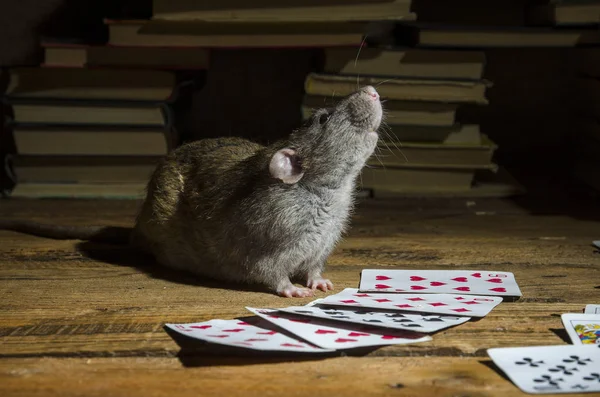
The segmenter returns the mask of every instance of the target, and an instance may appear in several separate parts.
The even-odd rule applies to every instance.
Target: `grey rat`
[[[219,280],[262,285],[284,297],[310,297],[315,289],[326,291],[333,288],[332,283],[321,275],[327,259],[347,227],[354,200],[355,185],[362,168],[375,149],[383,113],[379,95],[373,87],[367,86],[342,99],[334,108],[316,110],[306,125],[291,134],[288,139],[266,147],[240,138],[205,139],[182,145],[164,158],[158,165],[147,186],[147,193],[132,231],[119,228],[53,226],[21,221],[1,221],[0,228],[55,238],[75,238],[84,240],[129,243],[134,247],[155,257],[161,265],[181,269]],[[308,288],[298,288],[291,281],[298,281]]]

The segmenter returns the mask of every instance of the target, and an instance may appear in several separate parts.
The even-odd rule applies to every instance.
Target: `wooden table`
[[[157,396],[161,395],[276,396],[502,396],[523,394],[494,367],[485,352],[490,347],[567,344],[559,314],[566,312],[580,312],[586,303],[600,303],[600,258],[590,243],[600,235],[596,216],[582,209],[565,215],[551,213],[531,215],[526,208],[498,200],[439,200],[366,201],[359,206],[349,235],[330,258],[327,273],[338,289],[357,286],[361,268],[448,269],[476,269],[514,272],[525,297],[516,302],[504,302],[483,319],[436,333],[431,342],[380,348],[362,356],[338,356],[322,358],[299,358],[292,356],[228,355],[210,348],[182,349],[163,331],[164,322],[191,322],[250,315],[243,307],[275,307],[308,303],[311,299],[286,299],[265,293],[237,291],[203,283],[187,275],[161,270],[121,247],[82,245],[76,241],[57,241],[0,231],[0,396]],[[5,200],[0,202],[0,217],[18,217],[55,223],[132,225],[138,202],[129,201],[32,201]]]

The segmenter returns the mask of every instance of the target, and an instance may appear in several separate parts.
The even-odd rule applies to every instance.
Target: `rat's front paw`
[[[300,297],[300,298],[313,296],[313,292],[311,289],[305,288],[299,288],[295,286],[291,285],[287,287],[286,287],[281,290],[278,291],[279,295],[285,297],[291,298],[292,297]]]
[[[307,287],[311,288],[313,290],[319,289],[325,292],[329,290],[333,290],[334,288],[332,282],[328,279],[318,278],[314,278],[316,279],[309,280],[307,284]]]

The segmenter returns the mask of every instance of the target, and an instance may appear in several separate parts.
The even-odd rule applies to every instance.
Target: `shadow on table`
[[[181,349],[176,356],[185,367],[230,366],[239,366],[280,363],[312,361],[322,360],[328,358],[347,356],[364,356],[382,347],[378,346],[350,349],[342,351],[338,351],[318,353],[284,352],[264,351],[224,345],[215,344],[185,336],[167,327],[164,327],[165,332],[174,340]]]
[[[257,292],[270,292],[260,285],[251,285],[234,283],[215,280],[199,276],[193,273],[160,265],[156,261],[152,256],[138,251],[128,246],[85,241],[77,244],[76,248],[80,253],[88,258],[118,266],[123,266],[135,268],[153,278],[167,281],[179,284],[198,286],[207,288],[228,289],[240,291]]]
[[[478,362],[486,366],[494,371],[499,375],[505,380],[512,383],[512,382],[500,368],[490,359],[486,360],[482,360]]]

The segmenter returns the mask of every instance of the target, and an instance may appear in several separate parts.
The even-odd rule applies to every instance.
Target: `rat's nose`
[[[379,99],[379,95],[373,86],[366,86],[363,88],[363,92],[367,93],[370,96],[375,100],[377,100]]]

